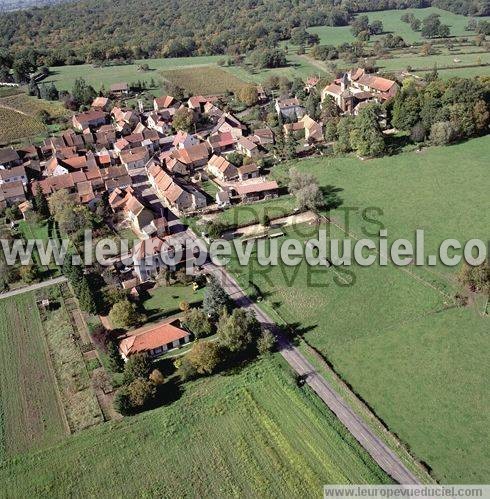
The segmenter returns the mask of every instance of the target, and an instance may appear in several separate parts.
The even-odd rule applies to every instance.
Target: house
[[[105,97],[100,96],[95,98],[91,105],[91,108],[107,112],[110,110],[111,103],[109,99]]]
[[[250,164],[243,165],[237,168],[238,177],[240,181],[248,180],[252,178],[257,178],[260,174],[258,166],[254,163],[250,163]]]
[[[187,132],[182,131],[178,131],[174,138],[173,142],[173,146],[178,149],[183,149],[187,147],[199,144],[198,138],[192,135]]]
[[[228,181],[236,179],[238,176],[238,172],[236,166],[227,161],[224,157],[213,155],[208,162],[207,167],[207,171],[212,175],[223,181]]]
[[[216,154],[233,150],[236,140],[230,132],[219,132],[209,136],[206,141],[209,145],[213,154]]]
[[[277,98],[275,104],[275,108],[278,115],[291,120],[295,121],[300,118],[305,114],[305,111],[296,97],[291,98],[287,98],[285,99]]]
[[[297,134],[301,133],[307,141],[312,142],[320,142],[324,140],[323,135],[323,128],[321,124],[317,122],[307,115],[305,114],[298,122],[292,123],[288,123],[283,126],[285,135],[287,136],[290,134]]]
[[[204,115],[214,124],[216,124],[221,117],[223,116],[224,112],[219,108],[211,102],[207,102],[204,106]]]
[[[62,165],[61,160],[57,156],[53,156],[45,163],[45,169],[44,174],[47,176],[56,176],[65,175],[69,172],[67,167]]]
[[[0,167],[9,168],[20,165],[22,162],[20,157],[17,151],[11,147],[8,148],[0,149]]]
[[[7,169],[0,169],[0,184],[3,184],[20,181],[25,186],[27,183],[27,176],[25,167],[22,165]]]
[[[228,190],[221,190],[217,192],[215,197],[216,203],[220,208],[230,206],[230,198]]]
[[[260,153],[258,146],[248,138],[242,136],[237,142],[236,149],[237,147],[237,151],[251,158],[259,155]]]
[[[136,197],[133,187],[129,187],[124,190],[117,188],[109,195],[109,204],[115,213],[123,212],[125,217],[126,217],[137,231],[141,233],[145,232],[145,228],[153,222],[154,218],[153,212],[148,208]]]
[[[163,135],[171,131],[171,127],[168,122],[164,120],[160,114],[153,112],[148,117],[147,121],[147,125],[149,129],[154,130]]]
[[[167,95],[162,97],[156,98],[153,100],[154,110],[156,111],[160,111],[171,107],[175,105],[176,103],[174,97],[170,96]]]
[[[116,83],[110,86],[110,94],[119,97],[130,94],[129,93],[129,87],[127,83],[122,82],[120,83]]]
[[[319,82],[320,81],[320,77],[317,75],[311,75],[306,79],[305,91],[309,93],[312,89],[314,89]]]
[[[253,132],[253,138],[252,136],[253,141],[262,146],[266,145],[270,145],[274,144],[274,135],[271,129],[267,128],[263,128],[265,129],[258,129]]]
[[[374,75],[366,73],[364,69],[358,68],[359,69],[344,73],[341,78],[337,79],[322,90],[321,96],[322,102],[329,96],[333,98],[337,106],[343,113],[354,114],[354,110],[360,103],[369,102],[382,102],[387,101],[395,96],[399,88],[398,84],[394,81]]]
[[[189,98],[187,102],[187,106],[192,110],[200,114],[205,111],[205,105],[208,103],[214,103],[218,98],[213,96],[211,97],[205,97],[201,95],[197,96],[193,96]]]
[[[27,213],[31,212],[33,208],[32,202],[30,201],[24,201],[18,205],[19,210],[21,213],[24,220],[26,220],[26,217]]]
[[[150,158],[148,150],[146,147],[137,147],[127,151],[122,151],[120,154],[121,163],[128,171],[143,168],[146,164]]]
[[[182,232],[168,236],[156,236],[145,239],[135,245],[132,252],[132,257],[135,273],[141,282],[145,282],[158,273],[163,268],[171,268],[175,269],[178,265],[185,263],[185,252],[180,256],[180,261],[172,261],[179,256],[175,254],[174,246],[175,242],[180,242],[185,248],[186,233]]]
[[[170,350],[179,348],[189,342],[190,338],[190,333],[182,328],[178,320],[169,320],[150,327],[134,331],[121,340],[119,344],[119,351],[122,357],[126,362],[133,354],[147,354],[150,358],[155,358]]]
[[[238,197],[244,202],[270,198],[277,197],[278,193],[278,185],[276,181],[264,181],[255,183],[239,184],[233,187],[233,189]]]
[[[243,131],[247,129],[239,120],[229,113],[224,113],[218,120],[216,124],[212,129],[211,134],[214,134],[219,132],[223,133],[230,132],[233,137],[237,140],[243,135]]]
[[[195,169],[200,168],[206,165],[209,157],[209,151],[207,143],[200,143],[172,151],[170,157],[179,161],[183,164],[187,166],[191,171]]]
[[[98,110],[92,110],[79,114],[75,115],[72,120],[73,127],[77,130],[82,131],[87,128],[92,127],[98,127],[102,125],[106,124],[108,116],[104,111]]]
[[[0,185],[0,208],[3,209],[8,206],[11,206],[15,204],[21,203],[26,201],[26,197],[23,183],[21,181],[12,182],[6,183]]]
[[[132,180],[127,171],[125,167],[121,165],[122,166],[111,166],[100,170],[101,176],[104,183],[105,189],[108,193],[110,193],[117,188],[124,189],[132,185]]]

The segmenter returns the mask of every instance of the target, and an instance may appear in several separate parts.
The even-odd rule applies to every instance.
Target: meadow
[[[192,68],[176,69],[164,71],[159,71],[163,79],[179,86],[194,95],[204,95],[223,94],[229,91],[236,93],[244,86],[245,82],[233,75],[217,66],[206,66],[208,67]]]
[[[379,266],[349,268],[355,277],[338,269],[312,269],[303,264],[298,267],[260,267],[249,264],[245,269],[234,262],[233,269],[244,288],[252,281],[258,286],[264,298],[262,304],[278,321],[289,324],[323,355],[394,433],[401,438],[418,458],[430,466],[434,477],[444,483],[486,483],[488,479],[488,457],[485,446],[490,410],[486,390],[486,380],[490,374],[487,360],[489,316],[482,316],[482,301],[477,300],[465,307],[456,307],[454,294],[461,291],[454,274],[459,270],[440,265],[430,268]],[[361,211],[367,207],[378,207],[384,212],[378,218],[387,227],[390,240],[400,237],[412,240],[416,228],[426,229],[426,254],[433,253],[444,238],[455,238],[463,242],[471,238],[487,239],[488,224],[485,215],[490,209],[487,185],[487,161],[490,151],[490,138],[484,137],[446,148],[436,148],[363,162],[353,157],[337,158],[316,158],[278,166],[275,175],[280,180],[285,180],[285,174],[290,166],[315,174],[322,186],[336,186],[344,208],[354,208],[347,222],[345,212],[340,208],[329,213],[336,225],[329,225],[333,237],[344,237],[347,230],[354,240],[364,237],[363,230],[373,231],[377,227],[362,218]],[[303,241],[313,236],[311,226],[285,229],[286,234]]]
[[[421,20],[432,14],[439,14],[441,22],[450,26],[450,35],[453,37],[468,37],[475,36],[475,32],[465,30],[468,23],[468,17],[456,14],[433,7],[419,9],[391,10],[367,13],[370,23],[374,20],[382,20],[384,31],[383,35],[372,36],[372,40],[375,40],[387,33],[399,34],[407,43],[420,42],[424,40],[419,31],[413,31],[408,23],[401,21],[401,16],[405,13],[411,13],[417,18]],[[354,41],[355,38],[350,30],[350,26],[340,27],[321,26],[308,28],[308,33],[317,34],[320,38],[320,43],[327,45],[337,45]]]
[[[139,80],[150,83],[151,79],[158,80],[159,76],[159,71],[163,71],[187,68],[197,68],[205,66],[214,65],[221,58],[218,56],[200,56],[196,57],[191,57],[158,59],[138,60],[132,64],[97,67],[90,64],[69,66],[50,67],[50,76],[44,80],[47,84],[53,82],[59,90],[71,90],[73,86],[74,82],[77,78],[84,78],[86,82],[98,90],[103,86],[108,90],[109,86],[114,83],[123,82],[131,83]],[[141,71],[138,69],[141,64],[149,64],[149,71]]]
[[[27,293],[16,297],[0,300],[0,455],[0,460],[31,448],[46,446],[60,440],[68,432],[47,345],[45,341],[42,324],[33,293]]]
[[[15,490],[18,495],[37,495],[66,496],[74,493],[86,496],[99,495],[140,495],[144,492],[147,497],[182,497],[187,496],[214,497],[249,496],[272,497],[319,497],[324,483],[390,483],[388,479],[338,421],[307,387],[298,388],[288,368],[278,355],[254,363],[231,375],[218,375],[186,384],[180,398],[171,404],[119,422],[110,422],[77,434],[48,449],[26,455],[5,463],[0,469],[0,479],[7,490]]]

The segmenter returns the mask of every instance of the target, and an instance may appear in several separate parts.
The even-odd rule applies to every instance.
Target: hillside
[[[61,2],[63,0],[0,0],[0,12],[5,11],[7,12],[16,10],[25,9],[33,7],[40,7],[50,5]]]
[[[51,54],[45,65],[51,66],[63,63],[73,64],[80,60],[87,62],[121,58],[176,57],[197,55],[242,54],[258,46],[275,46],[278,41],[288,39],[293,28],[300,26],[340,26],[348,24],[355,13],[360,12],[412,7],[418,8],[436,4],[444,8],[475,15],[483,15],[485,10],[478,0],[466,0],[460,3],[453,0],[380,0],[336,3],[332,0],[325,2],[321,0],[224,0],[219,3],[219,10],[214,0],[170,0],[142,0],[136,4],[128,0],[83,0],[78,2],[55,5],[0,15],[0,48],[14,52],[27,48],[34,48]]]

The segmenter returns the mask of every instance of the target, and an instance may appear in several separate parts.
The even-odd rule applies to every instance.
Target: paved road
[[[63,276],[44,281],[39,283],[24,287],[0,294],[0,300],[3,299],[39,289],[49,286],[62,283],[67,282],[67,278]]]
[[[254,303],[246,295],[234,278],[225,269],[207,263],[206,269],[220,279],[222,286],[240,307],[251,308],[261,324],[276,334],[278,338],[280,352],[291,367],[300,375],[304,376],[308,384],[326,404],[377,463],[386,472],[397,482],[401,484],[419,484],[419,480],[409,471],[399,458],[369,427],[319,373],[315,369],[304,356],[280,331],[276,324]]]

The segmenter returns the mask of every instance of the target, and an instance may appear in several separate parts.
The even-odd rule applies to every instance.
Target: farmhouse
[[[190,333],[180,327],[180,322],[176,320],[161,323],[146,329],[134,331],[120,341],[119,348],[120,354],[125,361],[132,355],[139,353],[145,353],[153,358],[157,357],[170,350],[178,348],[188,343],[190,339]]]
[[[143,168],[149,159],[149,153],[147,147],[138,147],[127,151],[121,152],[120,157],[122,165],[124,165],[128,171],[140,168]]]
[[[242,181],[258,177],[260,173],[258,168],[256,164],[255,163],[251,163],[249,164],[243,165],[237,168],[238,176],[239,180]]]
[[[394,81],[374,75],[366,73],[364,69],[360,68],[343,74],[341,78],[336,80],[322,90],[321,97],[323,102],[327,96],[332,97],[340,110],[345,113],[352,114],[358,114],[353,111],[358,105],[367,102],[383,102],[389,100],[395,96],[399,88],[398,84]]]
[[[129,94],[129,87],[127,83],[123,82],[119,83],[116,83],[110,86],[110,91],[111,95],[118,97]]]
[[[260,152],[257,145],[249,139],[245,137],[241,137],[237,142],[237,151],[251,158],[258,156]]]
[[[9,206],[26,201],[26,197],[23,183],[19,181],[1,184],[0,185],[0,208],[2,209]]]
[[[19,155],[17,151],[11,147],[9,148],[0,149],[0,167],[6,168],[10,168],[21,164],[21,160]]]
[[[157,98],[156,97],[153,101],[154,109],[156,111],[161,111],[171,107],[171,106],[175,106],[176,102],[174,98],[175,97],[170,96],[166,95],[168,96],[164,96]]]
[[[4,184],[9,183],[21,181],[24,186],[27,184],[27,176],[25,167],[22,164],[21,166],[17,166],[7,170],[5,169],[0,169],[0,184]]]
[[[218,132],[223,133],[229,132],[235,139],[239,139],[243,134],[243,132],[246,128],[239,120],[229,113],[224,113],[218,120],[216,124],[212,129],[211,134],[218,133]]]
[[[73,127],[77,130],[82,131],[89,127],[97,127],[106,124],[107,120],[107,115],[104,111],[98,110],[92,110],[74,116],[72,120]]]
[[[302,117],[305,112],[299,101],[296,97],[291,98],[283,99],[276,99],[275,106],[276,111],[278,115],[288,119],[296,120]]]
[[[207,165],[207,171],[211,174],[223,181],[227,181],[235,179],[238,177],[238,172],[236,167],[221,156],[213,155],[210,159]]]
[[[108,98],[99,96],[95,98],[91,105],[92,109],[95,109],[107,112],[110,110],[110,106],[111,102]]]
[[[266,199],[274,197],[277,197],[278,185],[276,181],[264,181],[255,183],[239,184],[233,187],[233,189],[237,195],[243,202],[248,201],[254,201],[260,199]]]

